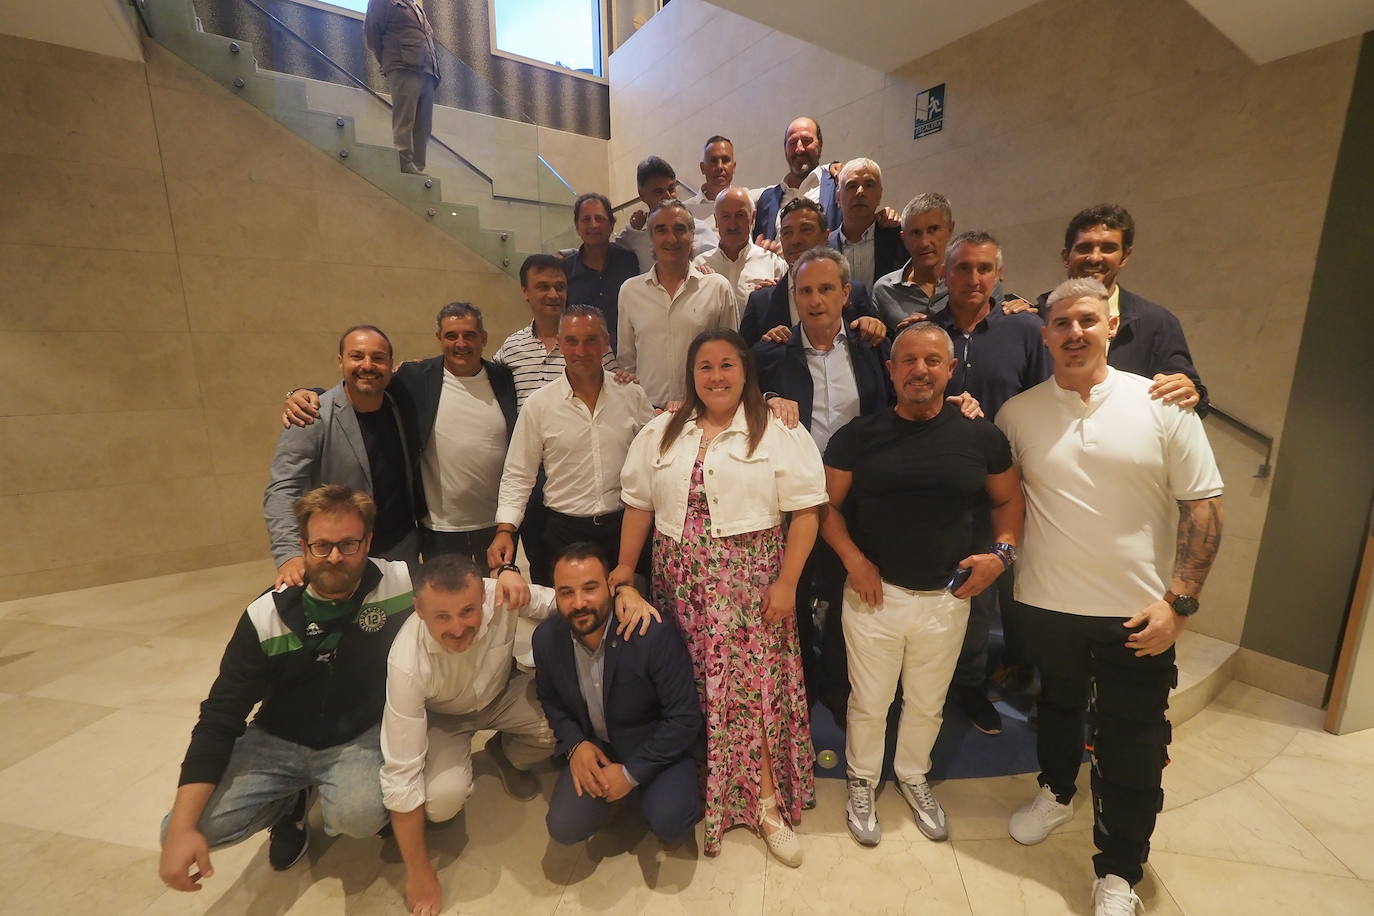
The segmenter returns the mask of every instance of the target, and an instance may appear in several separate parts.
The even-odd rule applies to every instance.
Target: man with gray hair
[[[842,168],[837,179],[836,201],[841,213],[841,225],[829,233],[828,244],[848,258],[854,280],[871,289],[875,281],[898,267],[903,252],[902,235],[899,227],[881,224],[878,220],[883,191],[881,171],[877,163],[867,157],[849,160]]]
[[[843,593],[842,616],[851,688],[847,721],[848,799],[846,817],[850,834],[863,846],[877,845],[881,836],[873,795],[881,778],[888,710],[900,681],[903,696],[894,768],[900,794],[910,805],[921,833],[934,841],[948,838],[947,819],[927,780],[932,747],[939,732],[947,687],[963,638],[970,597],[989,587],[1010,563],[1020,537],[1024,510],[1020,482],[1005,437],[986,419],[970,419],[944,397],[957,362],[949,336],[939,327],[923,321],[903,329],[893,344],[888,368],[896,396],[896,408],[854,420],[830,438],[825,457],[829,509],[822,523],[822,536],[842,561],[848,577]],[[991,506],[997,543],[987,552],[980,550],[973,537],[974,515],[984,497]]]
[[[1161,777],[1171,733],[1165,710],[1177,675],[1174,644],[1194,612],[1220,542],[1222,480],[1197,413],[1151,395],[1153,380],[1108,366],[1108,341],[1117,324],[1103,283],[1087,277],[1065,281],[1048,296],[1042,334],[1053,361],[1053,377],[1009,401],[996,418],[1024,475],[1027,510],[1024,546],[1016,580],[1016,605],[1029,657],[1038,667],[1042,682],[1037,748],[1041,770],[1036,797],[1010,817],[1009,832],[1020,844],[1036,844],[1069,819],[1084,746],[1085,712],[1088,716],[1095,842],[1093,904],[1097,915],[1136,913],[1141,903],[1130,887],[1141,880],[1157,813],[1162,807]]]
[[[906,204],[901,216],[901,239],[909,258],[904,265],[878,278],[873,285],[873,300],[879,316],[894,333],[906,324],[925,319],[946,307],[948,293],[943,281],[945,251],[955,226],[950,202],[942,193],[929,192],[919,194]]]
[[[622,370],[638,377],[653,405],[661,407],[685,397],[683,369],[689,344],[700,331],[718,327],[738,328],[739,320],[734,292],[729,281],[717,274],[703,274],[692,262],[692,243],[696,220],[684,205],[673,198],[659,203],[648,218],[647,230],[652,243],[654,262],[646,272],[623,283],[619,296],[619,349],[617,358]]]
[[[948,306],[930,319],[950,334],[958,362],[948,384],[948,394],[970,394],[979,401],[987,418],[993,421],[1005,401],[1042,381],[1050,375],[1050,362],[1040,335],[1042,324],[1032,311],[1004,315],[998,291],[1004,269],[999,242],[988,232],[968,231],[955,236],[946,247],[944,272]],[[1001,715],[987,697],[989,635],[999,607],[999,588],[986,589],[972,600],[964,644],[951,685],[957,702],[972,725],[984,734],[995,735],[1002,731]],[[994,536],[986,505],[974,512],[974,537],[981,550],[989,548]],[[1011,656],[1017,655],[1016,633],[1007,633]]]
[[[787,262],[777,254],[754,243],[751,237],[754,219],[754,206],[748,188],[735,186],[716,194],[714,206],[714,223],[719,239],[719,246],[696,257],[693,264],[699,269],[706,268],[726,278],[734,290],[737,309],[742,311],[751,292],[776,281],[787,273]]]

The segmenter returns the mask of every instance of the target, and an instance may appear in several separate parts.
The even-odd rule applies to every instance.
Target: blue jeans
[[[380,723],[350,742],[318,750],[279,738],[251,725],[234,745],[228,765],[199,820],[197,827],[211,849],[234,844],[276,823],[291,810],[301,789],[317,788],[325,833],[363,838],[375,835],[388,820],[380,789],[381,762]],[[162,829],[164,837],[168,819],[164,817]]]
[[[685,840],[702,816],[702,801],[696,762],[692,757],[684,757],[661,771],[652,779],[632,790],[625,798],[637,800],[639,809],[649,828],[661,841],[670,846]],[[560,843],[570,845],[589,838],[603,826],[609,813],[609,803],[586,794],[578,796],[572,782],[571,766],[559,772],[546,820],[551,838]]]

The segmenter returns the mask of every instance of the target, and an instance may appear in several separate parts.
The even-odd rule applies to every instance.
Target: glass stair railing
[[[436,105],[425,176],[402,174],[392,142],[390,101],[315,47],[273,13],[252,0],[237,0],[236,16],[277,41],[294,43],[345,83],[302,77],[259,68],[251,43],[203,31],[192,0],[136,0],[154,41],[271,117],[503,271],[515,276],[528,251],[555,251],[579,244],[572,227],[573,189],[539,152],[538,126],[446,48],[438,47],[442,78],[464,81],[463,95],[481,109],[513,115],[507,119]]]

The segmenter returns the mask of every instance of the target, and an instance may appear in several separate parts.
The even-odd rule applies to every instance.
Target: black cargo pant
[[[1042,682],[1037,743],[1041,784],[1049,787],[1063,804],[1073,796],[1083,750],[1085,716],[1088,728],[1086,746],[1091,755],[1096,875],[1114,874],[1133,884],[1140,882],[1155,822],[1163,800],[1161,782],[1171,731],[1166,715],[1169,693],[1177,678],[1174,648],[1155,656],[1138,657],[1125,644],[1130,633],[1121,617],[1093,617],[1045,610],[1017,603],[1018,627],[1029,660],[1038,666]]]

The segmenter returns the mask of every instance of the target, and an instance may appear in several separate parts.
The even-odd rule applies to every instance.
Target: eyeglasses
[[[318,541],[307,543],[310,554],[317,558],[328,558],[336,548],[342,556],[350,556],[356,554],[364,541],[360,539],[348,539],[340,542]]]

